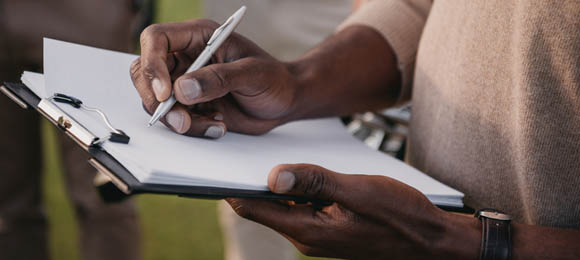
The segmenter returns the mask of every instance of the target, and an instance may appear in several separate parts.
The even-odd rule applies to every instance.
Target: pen
[[[207,43],[205,48],[185,73],[189,73],[197,70],[204,66],[210,59],[215,52],[234,30],[240,22],[246,11],[246,7],[244,5],[231,16],[219,27],[215,30]],[[173,91],[172,92],[169,99],[163,102],[157,107],[148,124],[149,127],[156,123],[160,118],[164,116],[169,112],[176,102]]]

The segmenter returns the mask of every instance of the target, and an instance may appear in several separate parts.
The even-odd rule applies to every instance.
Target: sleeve
[[[365,25],[373,28],[383,35],[393,49],[397,60],[397,64],[402,76],[402,90],[398,100],[399,103],[409,100],[411,95],[415,60],[421,34],[430,10],[432,2],[431,0],[372,0],[367,1],[338,27],[337,31],[352,25]]]

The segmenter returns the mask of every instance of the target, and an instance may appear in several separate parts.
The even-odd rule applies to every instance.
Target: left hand
[[[288,194],[333,202],[330,206],[319,208],[306,205],[294,205],[262,200],[232,198],[226,199],[235,211],[241,216],[270,227],[288,238],[305,255],[357,259],[425,259],[429,258],[462,259],[477,259],[481,241],[480,224],[477,219],[448,213],[437,208],[420,192],[409,186],[390,178],[381,176],[339,174],[318,166],[305,164],[279,165],[272,170],[268,179],[268,186],[273,193]]]

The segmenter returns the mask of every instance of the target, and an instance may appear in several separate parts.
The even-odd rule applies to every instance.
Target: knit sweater
[[[411,100],[412,109],[407,160],[410,164],[437,179],[463,192],[466,204],[474,208],[491,207],[510,213],[517,222],[538,225],[580,229],[580,0],[539,1],[472,0],[468,1],[427,1],[375,0],[367,3],[343,23],[340,28],[355,24],[371,26],[382,34],[394,50],[403,79],[400,101]]]

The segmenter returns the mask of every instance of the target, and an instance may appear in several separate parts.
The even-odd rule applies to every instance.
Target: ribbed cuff
[[[337,28],[337,32],[351,25],[365,25],[373,28],[382,34],[394,50],[400,72],[402,76],[402,89],[401,94],[398,99],[399,103],[409,100],[411,96],[415,59],[422,31],[432,3],[430,0],[417,0],[413,1],[397,0],[376,0],[367,2],[363,5]]]

